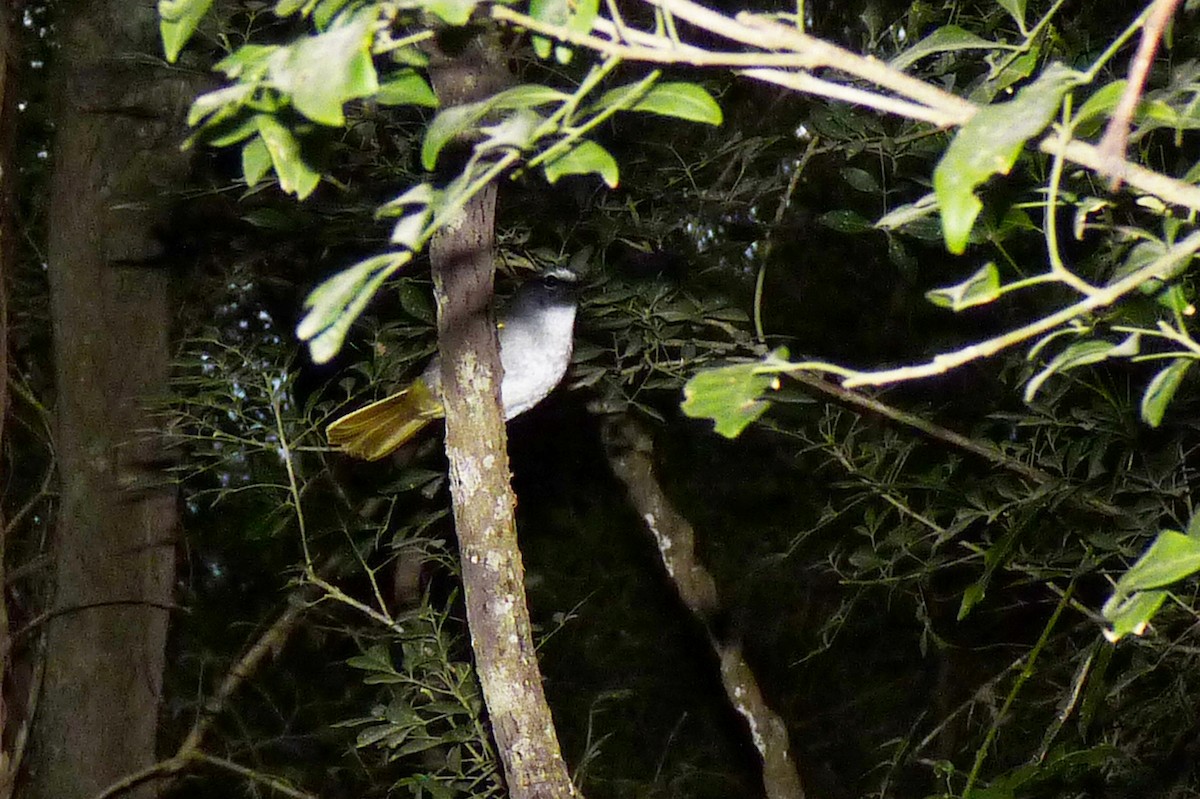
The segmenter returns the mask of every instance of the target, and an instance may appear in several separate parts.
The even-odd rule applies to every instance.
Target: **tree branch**
[[[525,597],[522,559],[517,543],[513,494],[509,479],[505,424],[499,398],[500,370],[496,329],[490,310],[494,271],[495,183],[468,199],[460,216],[431,239],[430,253],[438,311],[438,329],[446,423],[446,447],[469,630],[482,690],[510,795],[516,799],[546,799],[578,796],[563,762],[539,672]],[[497,46],[476,36],[458,53],[436,52],[429,71],[443,108],[488,96],[509,81]]]
[[[652,453],[653,445],[650,434],[627,415],[610,419],[604,427],[604,442],[611,469],[624,485],[630,501],[655,540],[666,572],[684,603],[706,629],[710,643],[719,659],[722,682],[731,705],[746,720],[752,741],[762,760],[762,779],[767,799],[803,799],[804,791],[791,754],[786,724],[767,703],[737,641],[720,640],[708,623],[719,604],[715,581],[698,557],[695,548],[695,533],[691,525],[669,500],[654,474]]]

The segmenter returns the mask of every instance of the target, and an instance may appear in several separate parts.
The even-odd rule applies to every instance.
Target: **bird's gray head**
[[[522,285],[514,299],[514,305],[537,307],[573,307],[577,304],[576,291],[579,281],[579,276],[569,269],[562,267],[551,267]]]

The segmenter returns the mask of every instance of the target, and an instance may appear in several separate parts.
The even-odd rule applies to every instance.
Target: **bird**
[[[538,405],[561,382],[571,359],[577,302],[574,291],[579,277],[566,268],[552,268],[525,282],[499,314],[498,331],[500,361],[503,369],[500,393],[506,421]],[[398,392],[338,418],[327,426],[327,439],[332,447],[356,458],[373,461],[386,457],[415,436],[429,423],[444,416],[442,397],[442,364],[436,355],[420,376]]]

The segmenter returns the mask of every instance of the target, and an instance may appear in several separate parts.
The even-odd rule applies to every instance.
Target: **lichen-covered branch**
[[[656,542],[665,569],[686,606],[704,625],[720,663],[722,682],[730,703],[746,721],[753,744],[759,753],[763,764],[762,779],[768,799],[803,799],[804,791],[791,755],[787,729],[782,719],[769,707],[737,642],[719,639],[707,622],[720,605],[715,582],[698,557],[695,548],[695,534],[691,525],[667,498],[653,471],[651,435],[629,416],[611,419],[605,427],[605,444],[611,468],[624,485],[631,502]]]
[[[439,347],[443,365],[443,395],[446,417],[446,446],[468,624],[480,682],[510,795],[516,799],[555,799],[578,796],[565,767],[542,686],[525,598],[523,564],[518,547],[503,414],[499,400],[500,371],[495,324],[489,309],[493,288],[495,187],[494,183],[468,200],[460,217],[434,236],[430,250],[438,312]],[[507,81],[500,53],[478,38],[453,58],[439,53],[431,63],[431,77],[444,107],[483,98]]]

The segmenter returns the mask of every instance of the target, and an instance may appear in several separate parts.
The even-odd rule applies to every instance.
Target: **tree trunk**
[[[15,78],[19,63],[15,32],[16,7],[0,6],[0,453],[5,441],[5,425],[9,403],[8,390],[8,338],[7,283],[12,270],[15,249],[13,245],[14,154],[17,104]],[[6,599],[2,590],[5,583],[7,542],[5,537],[6,517],[0,508],[0,685],[6,680],[10,671],[11,634]],[[2,689],[0,689],[0,767],[0,799],[11,797],[14,778],[14,760],[9,745],[14,737],[11,722],[14,716]]]
[[[42,799],[84,799],[125,774],[153,762],[174,564],[175,498],[164,477],[156,471],[163,461],[148,403],[165,393],[169,362],[169,281],[153,231],[162,224],[169,191],[183,179],[185,164],[179,151],[182,113],[192,90],[181,80],[135,55],[158,51],[154,4],[132,0],[91,0],[59,9],[63,26],[50,206],[48,254],[57,384],[57,451],[61,496],[52,549],[55,592],[46,634],[45,680],[36,724],[30,795]]]
[[[490,310],[494,271],[494,220],[496,189],[494,183],[468,202],[459,218],[433,238],[430,251],[438,308],[438,328],[446,419],[446,446],[469,629],[484,698],[510,795],[514,799],[561,799],[578,796],[563,761],[541,681],[525,598],[523,564],[518,546],[504,420],[499,398],[500,374],[496,328]],[[453,59],[435,58],[430,69],[439,98],[446,107],[487,97],[508,81],[498,50],[490,50],[478,37]]]

